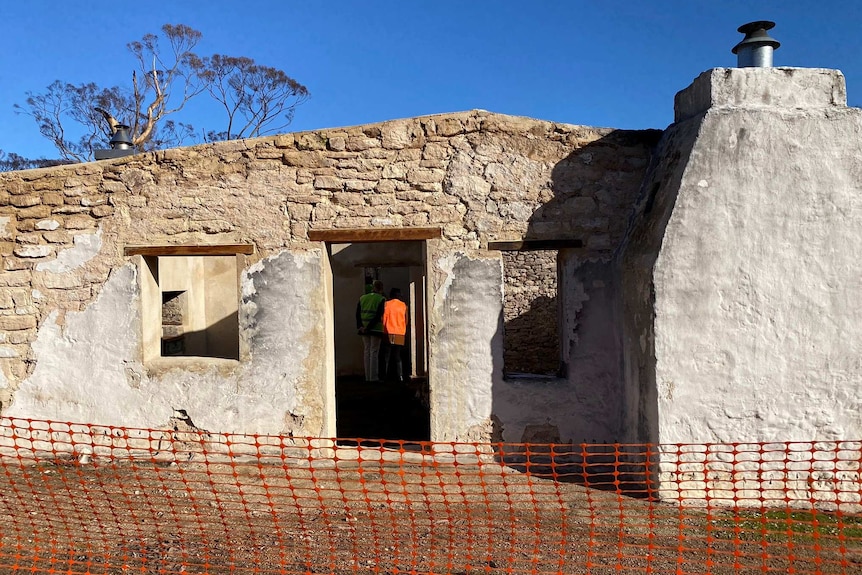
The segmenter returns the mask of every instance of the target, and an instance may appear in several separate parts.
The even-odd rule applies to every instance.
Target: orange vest
[[[383,317],[383,324],[385,333],[395,335],[405,335],[407,323],[407,305],[399,300],[396,299],[386,300]]]

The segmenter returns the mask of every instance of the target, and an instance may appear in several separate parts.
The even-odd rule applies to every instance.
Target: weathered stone
[[[60,222],[54,219],[50,219],[48,220],[44,220],[40,221],[35,224],[35,229],[40,230],[55,230],[60,227]]]
[[[354,205],[361,205],[365,203],[362,193],[352,192],[335,192],[332,199],[334,204],[349,206]]]
[[[437,127],[436,134],[445,137],[452,136],[463,132],[463,126],[459,120],[452,118],[441,118],[436,124]]]
[[[65,218],[64,225],[65,229],[87,229],[95,226],[95,221],[91,217],[82,215],[73,215]]]
[[[347,139],[343,136],[332,136],[327,140],[327,145],[330,150],[337,151],[344,151],[346,148]]]
[[[336,170],[335,175],[341,179],[348,180],[362,180],[377,181],[380,177],[380,172],[370,165],[365,165],[363,166],[359,166],[359,169],[354,168],[350,169],[340,169]],[[358,164],[362,164],[365,162],[355,162]]]
[[[95,206],[104,204],[108,199],[104,196],[86,196],[80,198],[80,204],[83,206]]]
[[[11,316],[0,316],[0,330],[4,330],[13,331],[29,329],[36,327],[36,318],[32,316],[22,315],[15,315]]]
[[[389,179],[385,179],[379,181],[376,186],[376,190],[378,194],[386,195],[391,194],[396,191],[396,186],[393,180]]]
[[[307,239],[308,224],[304,222],[293,222],[290,228],[292,237],[298,239],[303,240]]]
[[[34,329],[26,329],[22,330],[11,331],[7,333],[6,341],[11,344],[27,344],[35,341],[38,332]]]
[[[20,244],[37,244],[41,243],[41,234],[37,232],[32,232],[28,231],[27,233],[19,233],[16,238],[16,242]],[[31,221],[19,222],[19,225],[25,225],[33,222]]]
[[[415,188],[427,192],[442,192],[443,188],[443,184],[439,182],[433,182],[431,183],[416,183],[411,185]]]
[[[46,205],[62,205],[64,202],[64,196],[59,193],[44,193],[42,196],[42,203]]]
[[[281,149],[294,147],[294,138],[293,134],[287,134],[281,135],[275,137],[273,141],[273,145],[277,148]]]
[[[72,241],[72,237],[67,230],[56,230],[54,231],[47,231],[42,233],[42,237],[46,242],[60,244],[70,243]]]
[[[8,271],[29,270],[34,267],[34,260],[24,259],[9,256],[3,258],[3,269]],[[0,283],[0,287],[2,287],[3,283]]]
[[[230,231],[234,229],[232,224],[224,220],[205,220],[207,221],[195,222],[190,222],[189,227],[190,231],[198,231],[198,229],[208,234],[222,233]]]
[[[14,247],[53,251],[41,258],[5,257],[0,286],[13,284],[39,295],[2,309],[46,319],[37,345],[73,365],[91,349],[100,349],[87,390],[114,390],[109,402],[126,402],[123,372],[107,374],[115,366],[132,366],[143,375],[137,383],[152,393],[153,407],[142,408],[147,425],[162,425],[150,417],[182,371],[189,401],[198,401],[205,389],[211,398],[221,397],[219,386],[239,385],[251,408],[240,402],[235,421],[242,423],[250,416],[242,410],[257,409],[262,390],[253,388],[249,374],[291,373],[266,380],[285,398],[302,397],[284,409],[317,414],[328,400],[319,395],[326,373],[307,376],[303,362],[321,366],[328,352],[324,338],[326,308],[291,307],[313,319],[307,326],[290,317],[291,329],[284,329],[284,311],[256,298],[261,290],[272,290],[282,302],[289,296],[318,307],[324,274],[322,246],[308,242],[308,229],[442,227],[444,237],[427,242],[427,261],[413,262],[428,267],[428,306],[453,305],[441,287],[451,269],[446,267],[455,253],[484,254],[489,240],[524,237],[528,229],[539,238],[555,238],[553,230],[582,228],[586,221],[573,221],[561,206],[570,189],[584,195],[619,185],[621,200],[637,193],[639,171],[630,181],[615,174],[629,169],[611,144],[605,154],[598,146],[589,167],[575,157],[565,179],[557,179],[560,164],[576,151],[549,123],[496,122],[494,131],[485,130],[480,121],[493,115],[471,112],[426,119],[399,120],[377,125],[214,144],[137,156],[129,162],[51,168],[50,175],[63,185],[64,203],[45,217],[22,220],[22,238]],[[239,274],[243,283],[238,323],[242,342],[252,353],[229,372],[182,370],[159,374],[160,384],[146,383],[146,367],[140,366],[142,310],[147,270],[131,270],[124,246],[229,244],[250,242],[255,247]],[[541,196],[549,206],[541,216],[557,227],[543,231],[524,219]],[[500,291],[499,255],[490,253],[488,276],[494,280],[478,291],[492,296]],[[498,313],[484,308],[480,314],[467,311],[468,327],[479,321],[497,330]],[[208,401],[195,408],[215,429],[225,411]],[[262,350],[259,328],[269,322],[276,326],[273,352]],[[0,174],[0,181],[19,186],[22,198],[33,194],[31,183],[14,174]],[[28,346],[37,335],[36,327],[20,331],[14,343],[7,332],[3,344]],[[622,240],[621,217],[596,232]],[[442,313],[437,309],[428,312],[428,329],[438,338]],[[302,339],[315,345],[306,358],[295,351],[299,330]],[[500,186],[498,199],[490,199],[492,181],[484,175],[489,164],[497,164],[489,173]],[[609,179],[588,181],[587,167],[614,174]],[[101,229],[102,239],[82,246],[94,233],[70,235],[75,229],[90,232]],[[32,207],[7,208],[14,239],[15,215]],[[483,419],[498,402],[476,407],[477,416]],[[302,432],[333,433],[320,425]],[[110,336],[112,345],[99,347],[95,341]],[[266,273],[289,262],[278,277]],[[488,360],[489,369],[499,369],[498,359]],[[37,371],[48,363],[34,356]],[[457,403],[466,399],[459,391],[451,396]],[[480,354],[485,362],[493,354],[484,348]],[[296,296],[283,290],[301,286]],[[32,384],[46,381],[40,372]],[[272,359],[285,365],[262,365]],[[466,379],[472,376],[471,370],[460,370]],[[581,147],[596,140],[584,137]],[[469,300],[459,307],[461,317]]]
[[[53,253],[54,249],[53,246],[47,245],[28,245],[26,246],[20,246],[14,249],[14,255],[21,258],[40,258],[45,257]]]
[[[416,139],[417,134],[414,133],[414,126],[406,124],[403,122],[392,122],[385,123],[381,129],[382,143],[383,147],[389,149],[403,149],[413,144]]]
[[[312,206],[305,204],[297,204],[291,203],[287,205],[288,214],[292,220],[306,221],[310,219],[313,210]]]
[[[51,210],[50,214],[56,215],[75,214],[89,213],[89,208],[84,207],[79,205],[65,205],[65,206],[56,208]]]
[[[403,225],[408,226],[424,226],[428,224],[429,220],[428,213],[423,212],[421,213],[414,213],[408,214],[403,216]]]
[[[9,200],[9,204],[13,206],[20,207],[26,207],[38,205],[41,203],[41,197],[37,195],[16,195],[14,196],[10,196]]]
[[[273,159],[281,159],[283,155],[283,150],[275,147],[266,147],[260,146],[255,149],[254,157],[258,159],[272,160]]]
[[[114,210],[113,206],[107,205],[100,205],[95,207],[91,210],[92,216],[100,218],[105,217],[113,214]]]
[[[33,218],[33,219],[49,217],[52,213],[52,207],[47,205],[37,205],[23,209],[22,209],[17,212],[17,217],[21,220]]]
[[[406,149],[403,149],[396,152],[392,152],[385,150],[380,150],[380,152],[385,152],[391,154],[395,154],[395,158],[385,158],[390,162],[416,162],[415,166],[422,158],[422,150],[415,148],[410,148]]]
[[[326,147],[326,137],[316,132],[307,132],[305,133],[294,134],[296,148],[303,151],[312,150],[324,150]]]
[[[366,202],[371,206],[383,205],[387,206],[393,204],[396,200],[395,194],[381,194],[378,189],[378,193],[366,195]]]
[[[21,269],[23,270],[8,271],[0,275],[0,287],[19,286],[29,285],[32,275],[30,271],[26,269]],[[3,261],[9,261],[8,258]]]
[[[375,189],[376,185],[376,181],[360,180],[344,180],[344,187],[346,191],[367,191]]]
[[[45,272],[33,272],[33,285],[50,289],[67,289],[80,287],[84,284],[84,280],[79,274],[69,273],[56,273],[44,271]]]
[[[346,147],[346,150],[351,151],[363,151],[372,148],[378,148],[382,146],[379,140],[375,138],[359,137],[349,137]]]
[[[429,183],[438,183],[442,182],[445,176],[445,171],[437,169],[413,168],[407,174],[406,181],[412,184]]]
[[[317,176],[314,180],[314,189],[340,190],[344,188],[343,184],[341,180],[334,176]]]
[[[105,181],[101,184],[101,188],[104,192],[111,193],[125,193],[129,191],[129,190],[126,184],[120,181]],[[78,194],[69,194],[69,190],[63,191],[67,196],[72,195],[80,195]]]
[[[448,163],[444,160],[440,159],[424,159],[419,161],[419,167],[424,168],[428,168],[445,169]]]
[[[334,163],[322,154],[316,152],[310,153],[299,151],[292,152],[288,151],[284,153],[282,160],[285,165],[302,168],[309,168],[326,167]]]
[[[17,231],[17,226],[16,217],[9,215],[0,215],[0,239],[14,239]]]
[[[406,163],[395,163],[384,166],[382,173],[382,178],[397,179],[401,179],[405,178],[410,168]]]

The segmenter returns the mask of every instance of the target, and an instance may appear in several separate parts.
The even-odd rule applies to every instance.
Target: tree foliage
[[[224,109],[228,119],[227,126],[223,131],[208,131],[205,138],[210,141],[258,136],[284,129],[292,120],[296,107],[306,101],[309,96],[307,89],[281,70],[256,64],[252,59],[245,57],[233,57],[216,54],[204,60],[202,74],[209,93]]]
[[[30,159],[15,153],[7,153],[0,149],[0,172],[5,172],[29,169],[48,167],[70,163],[69,161],[54,159]]]
[[[251,58],[220,55],[201,57],[194,51],[202,36],[201,32],[182,24],[165,24],[160,35],[150,34],[126,45],[135,62],[129,85],[104,87],[93,82],[78,84],[55,81],[43,92],[27,92],[26,104],[14,106],[17,111],[31,116],[36,122],[41,134],[52,142],[65,162],[91,161],[94,149],[107,147],[116,124],[128,126],[133,145],[141,151],[179,145],[194,139],[196,134],[206,141],[258,136],[284,129],[291,121],[297,107],[309,98],[308,89],[279,69],[258,64]],[[226,112],[222,127],[203,128],[198,133],[191,124],[174,120],[173,115],[181,112],[189,101],[203,93],[209,94]]]

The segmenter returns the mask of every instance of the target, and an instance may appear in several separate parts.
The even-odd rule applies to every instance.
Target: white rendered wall
[[[141,286],[138,281],[138,270],[132,263],[113,271],[97,300],[81,312],[67,312],[62,319],[56,312],[44,323],[33,346],[38,364],[33,374],[23,382],[4,416],[152,428],[163,427],[178,409],[184,409],[199,428],[229,432],[331,436],[333,407],[327,374],[328,341],[332,329],[323,320],[328,301],[321,251],[285,252],[259,262],[243,272],[239,329],[248,360],[242,362],[209,358],[173,357],[142,362],[141,335]]]
[[[862,435],[862,396],[858,393],[862,374],[862,262],[862,110],[844,107],[843,78],[837,71],[793,69],[716,69],[698,79],[691,91],[710,89],[712,96],[705,114],[686,121],[699,123],[699,131],[683,171],[675,203],[664,232],[653,275],[655,294],[655,373],[659,438],[661,442],[779,441],[859,439]]]

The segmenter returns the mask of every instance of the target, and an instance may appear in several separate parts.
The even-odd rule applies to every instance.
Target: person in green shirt
[[[358,333],[362,336],[364,352],[364,371],[366,383],[377,383],[379,379],[379,356],[381,344],[384,333],[382,320],[385,309],[384,285],[380,280],[375,280],[372,284],[372,291],[360,297],[356,310],[356,322]]]

